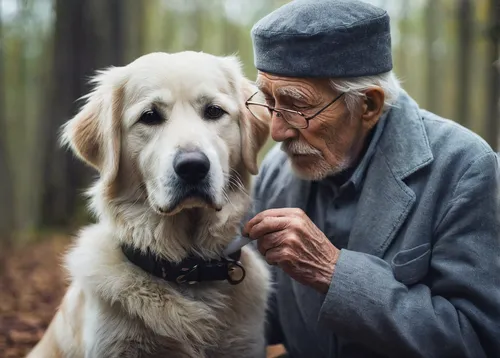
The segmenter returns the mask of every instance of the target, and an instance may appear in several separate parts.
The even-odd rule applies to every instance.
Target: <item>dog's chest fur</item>
[[[200,352],[196,352],[182,344],[172,339],[160,336],[151,329],[146,326],[143,321],[139,318],[128,315],[119,304],[111,305],[107,302],[99,300],[92,300],[92,307],[87,328],[90,335],[86,349],[86,355],[90,357],[117,358],[137,358],[146,357],[150,358],[171,357],[191,357]]]
[[[237,357],[264,357],[265,349],[265,342],[256,335],[252,337],[247,334],[243,340],[241,334],[243,330],[259,328],[248,321],[248,328],[240,324],[233,327],[221,327],[219,337],[211,343],[216,347],[198,346],[159,335],[145,325],[140,319],[129,317],[125,319],[123,313],[109,314],[113,312],[107,309],[103,311],[92,311],[99,317],[94,317],[94,324],[90,328],[96,333],[92,340],[92,344],[88,346],[86,352],[89,357],[116,358],[138,358],[142,357],[155,358],[171,357],[175,358],[186,357],[192,358],[197,357],[212,358]]]
[[[265,355],[265,344],[263,338],[269,276],[265,263],[249,248],[243,248],[241,261],[246,271],[246,278],[241,284],[233,286],[226,282],[205,282],[189,287],[176,285],[151,276],[126,260],[117,244],[127,240],[153,243],[159,250],[166,244],[154,240],[156,235],[166,229],[157,224],[150,237],[144,232],[150,222],[143,223],[142,230],[138,229],[136,220],[130,222],[135,232],[123,227],[119,230],[103,223],[87,227],[81,232],[76,245],[67,255],[66,262],[75,286],[81,287],[85,297],[84,327],[83,338],[87,356],[94,357],[226,357],[240,356],[257,357]],[[224,225],[217,226],[217,222],[212,220],[212,225],[204,231],[205,247],[210,247],[210,235],[215,235],[213,242],[221,243],[221,237],[231,238],[234,233],[234,224],[227,218],[239,213],[222,211]],[[167,230],[172,231],[173,223],[169,222]],[[177,244],[175,238],[168,244]],[[186,224],[178,221],[175,226],[182,225]],[[169,254],[175,254],[176,250],[169,250]],[[185,237],[178,240],[180,245]],[[129,236],[123,236],[127,232]]]

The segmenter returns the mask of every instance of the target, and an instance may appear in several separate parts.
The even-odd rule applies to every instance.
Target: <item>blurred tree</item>
[[[37,57],[42,55],[48,42],[38,22],[35,9],[38,2],[47,0],[16,0],[17,10],[9,23],[4,29],[5,46],[12,55],[5,57],[6,68],[5,77],[6,83],[5,94],[8,98],[7,105],[7,139],[10,157],[10,173],[13,184],[13,207],[14,227],[17,233],[28,234],[34,229],[40,218],[39,212],[41,185],[40,186],[41,170],[40,159],[38,155],[40,151],[40,142],[39,131],[42,126],[40,119],[40,95],[43,91],[39,74],[44,71],[47,60]]]
[[[70,217],[75,213],[76,203],[76,187],[81,183],[80,179],[83,173],[81,166],[66,152],[59,147],[58,138],[59,128],[74,112],[74,102],[81,93],[81,86],[80,81],[89,74],[81,71],[86,59],[86,46],[84,34],[86,27],[84,21],[84,0],[56,0],[55,7],[56,17],[54,33],[53,58],[53,64],[50,73],[53,80],[49,85],[47,93],[45,124],[43,136],[46,140],[44,155],[44,188],[42,204],[42,222],[47,226],[67,224]]]
[[[438,42],[441,30],[440,28],[442,23],[440,13],[441,2],[437,1],[428,1],[426,9],[426,21],[427,25],[425,29],[426,31],[425,35],[427,60],[427,75],[426,106],[429,110],[434,112],[439,110],[441,89],[440,86],[441,81],[436,81],[440,73],[439,63]]]
[[[488,108],[486,112],[486,139],[493,148],[500,152],[500,115],[499,111],[500,91],[500,78],[499,74],[500,68],[499,63],[500,19],[500,0],[489,0],[489,33],[488,52],[486,58],[486,68],[488,83]]]
[[[459,0],[457,9],[458,13],[458,55],[457,59],[458,63],[457,71],[458,69],[457,78],[458,79],[457,88],[458,92],[457,105],[456,121],[463,125],[468,126],[470,125],[469,111],[469,99],[471,83],[471,65],[473,50],[472,42],[473,38],[473,33],[472,29],[474,28],[473,17],[473,2],[470,0]]]
[[[134,21],[137,16],[142,15],[142,20],[139,19],[143,26],[142,28],[137,28],[133,31],[137,31],[144,40],[144,51],[148,52],[161,51],[163,50],[163,41],[166,35],[170,35],[164,33],[164,27],[169,25],[169,23],[165,24],[163,23],[164,15],[164,11],[159,11],[163,4],[158,0],[150,0],[148,1],[143,1],[143,9],[142,14],[138,14],[134,15],[134,19],[129,21]],[[180,32],[187,27],[180,26],[172,29],[173,34]],[[141,53],[134,53],[134,58],[143,54]]]
[[[235,24],[229,19],[225,17],[224,26],[224,52],[226,55],[231,54],[238,53],[239,46],[241,46],[240,39],[240,27]]]
[[[193,26],[190,26],[191,34],[194,38],[190,45],[185,50],[201,51],[203,48],[203,41],[206,37],[203,32],[206,15],[207,17],[206,13],[203,8],[203,4],[197,0],[195,10],[191,12],[190,17],[190,21]]]
[[[13,212],[13,203],[11,173],[9,169],[6,138],[6,113],[5,106],[6,102],[5,95],[5,91],[0,91],[0,241],[6,241],[10,236],[14,223]],[[1,21],[0,22],[0,88],[6,88],[4,81],[4,58],[3,25]],[[2,18],[2,0],[0,0],[0,19]]]
[[[401,39],[407,36],[409,32],[410,5],[409,0],[402,0],[402,6],[400,16],[400,20],[396,24],[398,33],[400,37],[399,42],[401,42]],[[394,65],[396,68],[396,73],[401,74],[407,73],[408,69],[408,52],[406,48],[399,43],[394,44],[395,48],[396,57],[394,60]]]
[[[123,35],[125,39],[126,46],[123,50],[124,62],[128,63],[143,53],[145,40],[144,39],[144,31],[143,31],[145,24],[145,1],[129,0],[123,0],[124,13],[122,21],[123,29]],[[133,27],[129,25],[133,23]],[[141,32],[137,30],[141,28]]]
[[[58,135],[60,126],[76,113],[75,101],[90,90],[88,80],[97,70],[112,65],[121,65],[124,59],[123,2],[119,0],[102,1],[98,0],[55,0],[56,19],[55,23],[52,76],[51,87],[47,93],[46,123],[44,137],[46,139],[44,188],[42,208],[44,226],[59,227],[68,225],[81,205],[79,194],[89,182],[90,171],[69,153],[58,146]]]

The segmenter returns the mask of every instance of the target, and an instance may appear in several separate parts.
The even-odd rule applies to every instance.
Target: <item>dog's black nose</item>
[[[210,162],[207,156],[203,152],[199,151],[191,151],[187,152],[180,152],[176,154],[173,164],[176,174],[186,182],[193,185],[198,183],[204,179],[207,175],[209,171],[210,167]]]

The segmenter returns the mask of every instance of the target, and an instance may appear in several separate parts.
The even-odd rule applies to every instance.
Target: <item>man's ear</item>
[[[240,123],[240,127],[242,151],[242,156],[243,162],[251,174],[254,175],[258,174],[258,169],[257,156],[269,137],[271,116],[269,112],[265,107],[257,106],[253,106],[252,111],[254,111],[255,115],[244,105],[245,101],[257,91],[257,87],[256,87],[246,79],[243,82],[243,105],[241,110]]]
[[[119,166],[121,133],[121,121],[123,97],[123,85],[119,79],[120,67],[113,67],[99,72],[91,81],[94,86],[93,91],[83,97],[86,101],[78,113],[62,126],[60,138],[61,144],[69,147],[75,155],[87,164],[99,171],[102,180],[109,185],[113,182],[117,175]]]
[[[385,94],[382,88],[378,87],[373,87],[365,92],[366,98],[364,103],[362,107],[363,109],[362,117],[364,125],[370,130],[378,121],[382,113],[384,108]]]

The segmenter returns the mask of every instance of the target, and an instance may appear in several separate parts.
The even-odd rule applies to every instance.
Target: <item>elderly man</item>
[[[247,100],[247,106],[256,116],[264,105],[272,114],[271,133],[273,139],[281,144],[270,151],[263,162],[254,187],[255,209],[243,229],[272,267],[276,284],[269,308],[268,344],[284,343],[290,357],[472,357],[500,357],[500,250],[499,161],[491,147],[477,135],[453,122],[421,109],[400,86],[392,70],[389,18],[386,11],[356,0],[294,0],[261,19],[252,29],[259,92]]]

